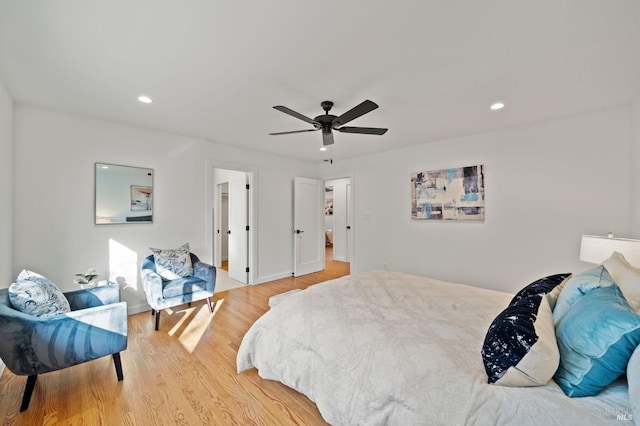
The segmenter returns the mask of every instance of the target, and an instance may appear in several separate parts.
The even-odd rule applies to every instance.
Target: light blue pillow
[[[189,244],[188,242],[176,249],[162,249],[150,248],[153,254],[156,267],[156,271],[160,276],[166,280],[173,280],[194,275],[194,269],[191,261]]]
[[[577,300],[562,317],[556,325],[556,334],[560,355],[560,365],[554,378],[566,394],[571,397],[593,396],[625,372],[629,360],[633,352],[640,342],[640,315],[633,312],[618,286],[614,285],[596,288]]]
[[[11,284],[8,290],[9,298],[10,302],[15,309],[27,314],[35,316],[52,316],[71,311],[68,301],[58,287],[52,282],[40,274],[27,270],[23,270],[19,275],[14,283]]]
[[[602,287],[611,286],[614,282],[606,268],[601,265],[571,277],[563,287],[553,310],[553,318],[556,328],[559,321],[576,301],[585,295],[598,288]]]

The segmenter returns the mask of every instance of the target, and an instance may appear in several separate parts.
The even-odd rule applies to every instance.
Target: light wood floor
[[[261,285],[245,287],[215,294],[215,314],[209,314],[206,304],[199,302],[179,307],[172,312],[163,311],[159,332],[154,331],[153,317],[148,312],[129,316],[128,349],[121,354],[125,380],[118,383],[111,356],[39,376],[28,411],[18,413],[27,377],[14,375],[6,369],[0,379],[0,423],[6,425],[70,424],[77,425],[315,425],[325,424],[315,405],[304,396],[280,383],[261,379],[255,369],[237,375],[235,359],[242,337],[257,318],[267,311],[269,297],[296,288],[305,288],[313,284],[349,274],[349,264],[333,261],[329,250],[326,271],[295,278],[288,278]]]

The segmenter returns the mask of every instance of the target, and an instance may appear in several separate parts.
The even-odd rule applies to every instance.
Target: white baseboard
[[[143,312],[150,311],[151,307],[147,304],[140,304],[142,305],[138,305],[134,306],[128,305],[127,311],[128,315],[132,315],[137,314]]]
[[[292,276],[292,272],[284,272],[286,273],[282,273],[263,277],[258,277],[256,282],[254,283],[257,284],[262,284],[267,282],[290,277]]]

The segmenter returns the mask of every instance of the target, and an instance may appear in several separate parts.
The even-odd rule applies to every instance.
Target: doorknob
[[[231,231],[229,230],[228,229],[227,234],[231,234]]]
[[[351,226],[346,226],[346,229],[350,230],[351,228]]]
[[[304,231],[298,229],[294,232],[297,234],[303,233]]]

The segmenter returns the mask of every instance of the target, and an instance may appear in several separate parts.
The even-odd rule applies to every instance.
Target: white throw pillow
[[[636,418],[640,418],[640,345],[634,351],[627,365],[626,371],[628,386],[628,394],[632,411]]]
[[[15,309],[27,314],[35,316],[52,316],[71,311],[68,301],[58,287],[52,282],[40,274],[27,270],[23,270],[19,275],[14,283],[11,284],[8,290],[9,300]]]
[[[613,255],[602,263],[609,273],[613,280],[618,286],[631,307],[636,313],[640,312],[640,270],[630,265],[622,253],[614,252]]]
[[[548,293],[545,296],[548,302],[552,312],[555,308],[556,303],[562,290],[568,281],[572,278],[573,274],[569,274],[560,284],[555,287]]]

